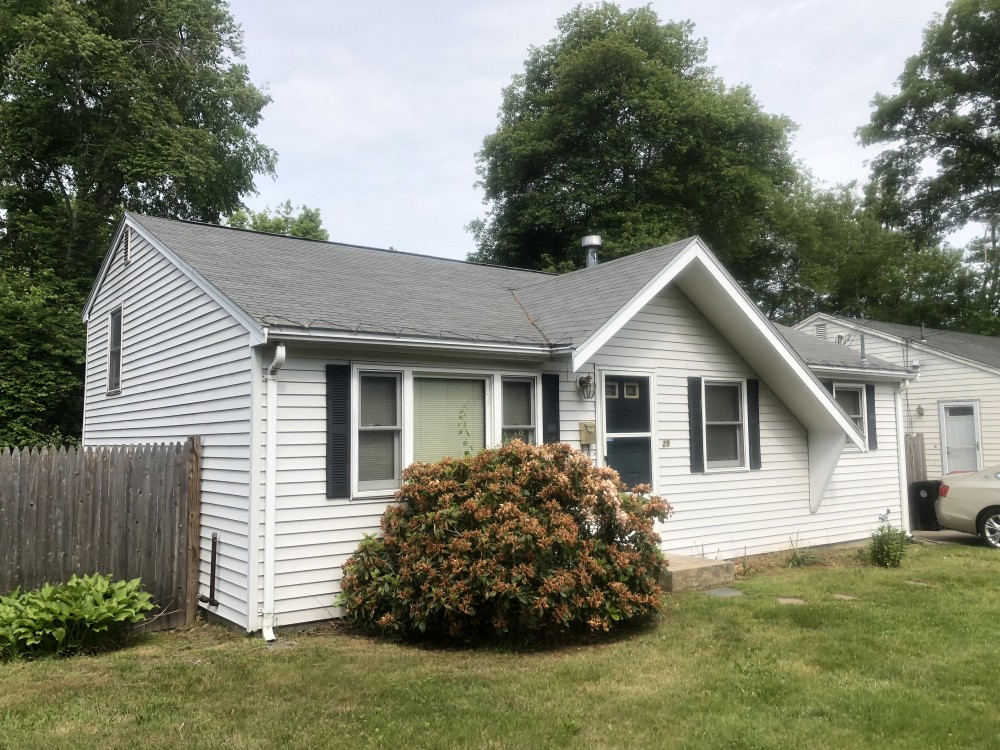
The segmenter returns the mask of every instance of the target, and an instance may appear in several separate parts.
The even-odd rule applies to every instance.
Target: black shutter
[[[559,377],[556,373],[545,373],[541,375],[542,385],[542,435],[544,443],[555,443],[560,441]]]
[[[874,384],[865,384],[868,445],[869,450],[874,450],[878,448],[876,422],[875,399],[875,388]]]
[[[826,390],[832,395],[834,394],[834,382],[831,380],[827,380],[825,381],[821,381]]]
[[[762,465],[761,456],[760,435],[759,400],[759,381],[755,379],[747,379],[747,386],[748,430],[749,454],[749,466],[751,470],[761,469]]]
[[[704,441],[703,436],[704,428],[702,406],[702,379],[698,377],[688,377],[689,438],[690,464],[691,473],[701,473],[705,472]]]
[[[351,369],[349,365],[326,365],[327,385],[326,405],[327,411],[327,498],[350,498],[350,399]]]

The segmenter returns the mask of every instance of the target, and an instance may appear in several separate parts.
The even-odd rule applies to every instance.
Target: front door
[[[943,404],[941,408],[942,430],[942,449],[944,464],[944,474],[957,471],[977,471],[981,465],[978,429],[978,405],[973,401],[963,403]]]
[[[646,376],[622,375],[604,375],[604,426],[605,448],[604,463],[618,471],[624,483],[630,488],[640,484],[652,485],[652,460],[651,455],[652,439],[650,405],[650,378]]]

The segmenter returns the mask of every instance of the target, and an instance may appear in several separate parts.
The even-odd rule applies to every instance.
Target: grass
[[[910,546],[901,569],[888,570],[859,566],[854,552],[826,553],[818,565],[790,570],[783,558],[747,560],[743,579],[733,584],[746,595],[723,600],[692,592],[669,597],[663,616],[649,628],[597,643],[544,651],[432,649],[381,642],[331,628],[282,636],[280,648],[213,626],[151,636],[125,651],[97,656],[0,664],[0,747],[20,748],[452,748],[964,748],[996,746],[996,697],[1000,683],[1000,647],[995,635],[1000,616],[1000,554],[978,547]],[[778,605],[778,597],[801,597],[805,605]],[[856,600],[837,600],[835,594],[855,595]]]

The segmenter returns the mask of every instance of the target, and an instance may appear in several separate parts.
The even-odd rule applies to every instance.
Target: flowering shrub
[[[653,519],[665,520],[671,509],[663,499],[647,496],[648,486],[627,493],[614,469],[595,468],[587,457],[564,444],[533,446],[517,440],[466,459],[446,458],[434,464],[415,463],[405,471],[396,504],[383,515],[381,537],[367,537],[345,565],[340,602],[349,621],[387,633],[424,634],[464,639],[488,631],[496,634],[569,630],[609,631],[613,624],[659,611],[661,600],[657,579],[664,563]]]

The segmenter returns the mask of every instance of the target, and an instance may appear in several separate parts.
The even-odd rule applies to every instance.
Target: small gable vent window
[[[122,242],[123,264],[128,265],[132,259],[132,231],[131,227],[125,227],[125,230],[123,234]]]
[[[122,344],[122,307],[111,311],[109,318],[109,346],[107,392],[111,394],[121,392]]]
[[[816,337],[820,339],[827,339],[827,325],[824,321],[819,323],[816,323],[815,327]]]

